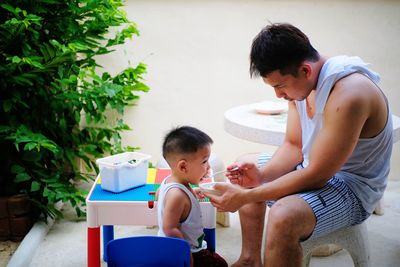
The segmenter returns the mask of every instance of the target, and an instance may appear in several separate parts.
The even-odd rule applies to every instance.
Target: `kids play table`
[[[87,211],[87,220],[88,234],[87,238],[88,260],[88,267],[100,267],[100,226],[103,226],[103,245],[104,251],[108,242],[114,238],[114,225],[139,225],[150,226],[157,225],[157,204],[155,200],[155,193],[158,188],[161,181],[170,173],[170,169],[154,169],[150,168],[148,173],[147,184],[136,188],[119,193],[115,193],[104,191],[101,187],[101,180],[98,175],[86,199]],[[215,251],[216,209],[206,200],[200,202],[205,235],[209,250]],[[104,260],[107,261],[107,255],[104,253]],[[207,179],[202,182],[211,182]]]

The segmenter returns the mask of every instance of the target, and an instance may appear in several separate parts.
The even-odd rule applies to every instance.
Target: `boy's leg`
[[[198,252],[192,253],[193,263],[193,267],[228,267],[228,265],[226,261],[218,254],[214,252],[209,251],[208,249],[205,249]]]

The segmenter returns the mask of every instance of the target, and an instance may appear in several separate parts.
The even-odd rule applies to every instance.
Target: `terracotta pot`
[[[9,217],[11,234],[10,239],[12,241],[21,241],[30,230],[31,229],[33,224],[31,216],[23,216],[21,217],[10,218]]]
[[[10,240],[15,241],[21,241],[30,230],[34,222],[33,217],[32,207],[30,202],[28,196],[23,194],[19,194],[13,196],[0,198],[0,241]]]
[[[2,218],[4,219],[0,219],[0,241],[5,241],[10,239],[11,233],[10,225],[9,220],[8,218]]]
[[[7,199],[9,198],[5,197],[0,197],[0,219],[8,218],[9,217],[7,205]]]
[[[15,195],[8,198],[7,203],[9,217],[16,217],[28,214],[32,213],[31,212],[31,204],[27,195],[21,194],[17,194],[19,195]]]

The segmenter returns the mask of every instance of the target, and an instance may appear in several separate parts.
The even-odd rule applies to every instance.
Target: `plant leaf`
[[[24,172],[22,173],[17,174],[14,180],[17,184],[18,183],[26,181],[29,181],[31,179],[31,175],[30,177],[27,173]]]

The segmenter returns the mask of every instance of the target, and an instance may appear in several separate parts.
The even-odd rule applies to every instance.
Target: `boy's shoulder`
[[[171,201],[172,199],[178,201],[182,201],[185,199],[189,199],[189,197],[188,195],[182,187],[184,187],[184,185],[181,185],[177,183],[174,183],[171,188],[170,187],[166,193],[165,198],[166,201]],[[167,183],[166,185],[168,185]]]

